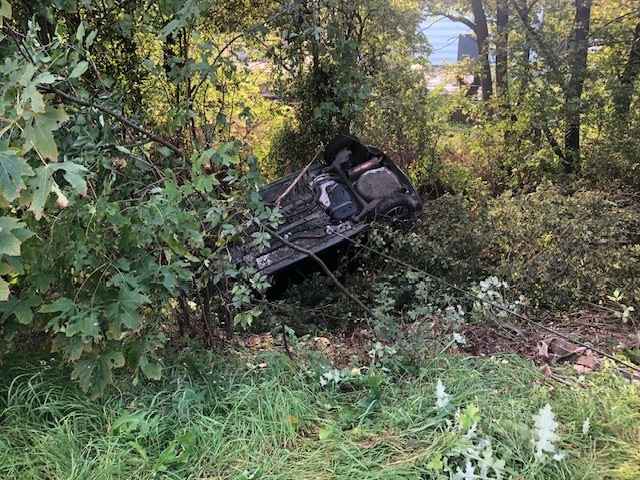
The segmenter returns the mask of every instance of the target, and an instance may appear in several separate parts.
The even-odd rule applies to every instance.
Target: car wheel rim
[[[409,209],[405,206],[396,206],[389,210],[385,216],[393,220],[401,220],[405,218],[409,215]]]

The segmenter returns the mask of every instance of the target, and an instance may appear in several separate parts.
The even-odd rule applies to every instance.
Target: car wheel
[[[372,221],[378,221],[388,223],[399,226],[404,225],[413,213],[414,213],[415,209],[407,195],[394,195],[384,198],[377,204],[367,218]]]
[[[360,141],[357,137],[346,134],[339,134],[332,139],[325,148],[324,153],[324,159],[326,164],[329,165],[333,162],[336,156],[342,149],[347,148],[352,151],[350,161],[351,167],[369,160],[369,150]]]

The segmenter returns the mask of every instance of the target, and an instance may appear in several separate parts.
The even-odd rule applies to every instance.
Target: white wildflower
[[[437,410],[441,410],[445,408],[450,402],[450,395],[446,393],[445,388],[441,380],[438,379],[436,390],[436,396],[437,398],[435,408]]]
[[[558,461],[565,457],[563,453],[559,452],[555,443],[559,438],[555,431],[559,425],[554,419],[554,415],[550,405],[546,404],[543,408],[541,408],[538,414],[533,416],[534,422],[533,441],[535,450],[535,454],[537,458],[542,459],[546,453],[553,454],[553,458]]]

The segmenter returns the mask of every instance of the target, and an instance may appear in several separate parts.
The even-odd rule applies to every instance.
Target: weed
[[[473,303],[472,314],[473,318],[479,321],[486,321],[493,318],[503,319],[507,319],[511,312],[518,314],[522,314],[528,305],[528,300],[522,295],[513,301],[509,297],[509,285],[495,276],[491,276],[482,281],[476,286],[472,287],[472,292],[479,299]]]

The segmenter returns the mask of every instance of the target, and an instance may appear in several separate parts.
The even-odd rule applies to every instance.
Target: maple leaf
[[[34,171],[28,164],[26,160],[17,155],[17,150],[8,150],[0,151],[0,202],[4,196],[4,200],[2,203],[14,201],[19,195],[21,190],[26,187],[23,177],[29,177],[34,175]]]

